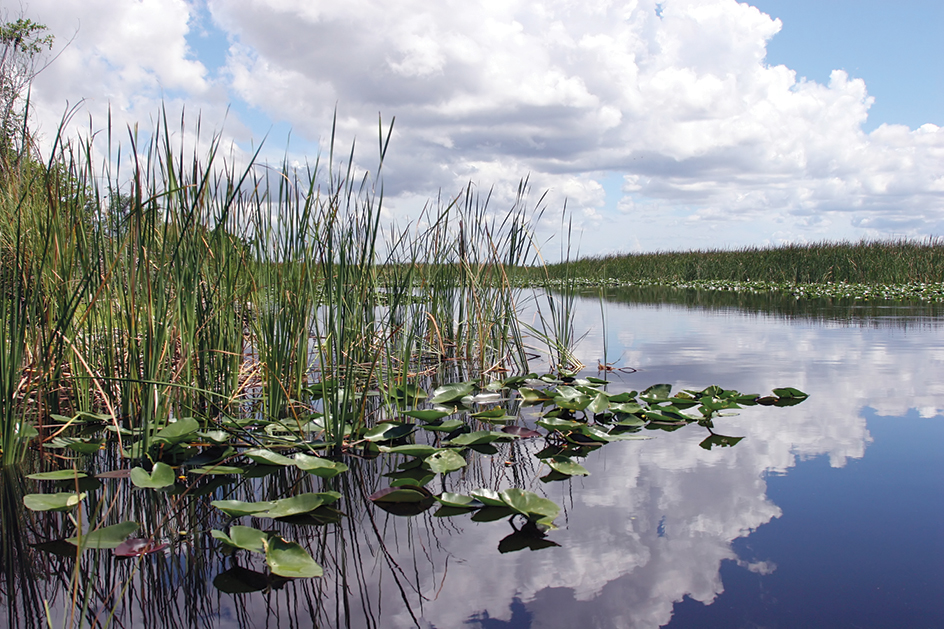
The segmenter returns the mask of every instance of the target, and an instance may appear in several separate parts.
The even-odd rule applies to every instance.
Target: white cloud
[[[865,83],[836,70],[827,85],[801,80],[788,67],[765,65],[766,44],[782,25],[750,5],[730,0],[668,0],[658,16],[655,2],[485,1],[404,2],[301,0],[207,0],[205,12],[182,0],[59,2],[35,0],[29,10],[64,40],[78,28],[75,40],[36,85],[41,117],[56,120],[66,100],[87,99],[98,120],[109,102],[129,122],[153,116],[162,95],[175,107],[203,110],[205,121],[219,126],[227,100],[235,99],[275,121],[287,121],[304,140],[325,142],[337,107],[339,141],[373,145],[378,111],[386,120],[396,116],[396,133],[386,171],[386,189],[394,208],[398,197],[434,196],[440,187],[452,194],[471,178],[480,186],[514,191],[517,181],[529,175],[536,190],[551,189],[550,203],[559,206],[565,196],[587,234],[583,252],[626,248],[628,231],[647,249],[863,236],[940,233],[944,225],[944,131],[930,124],[916,130],[883,124],[870,134],[861,131],[871,102]],[[197,21],[207,14],[229,37],[228,61],[219,75],[211,75],[188,45],[187,35],[207,27]],[[598,184],[608,171],[627,176],[623,201],[608,206]],[[245,140],[245,128],[231,115],[227,130]],[[498,196],[497,205],[510,203],[511,195]]]

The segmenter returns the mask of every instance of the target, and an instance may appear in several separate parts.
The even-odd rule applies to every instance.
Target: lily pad
[[[440,448],[422,444],[405,444],[405,445],[390,447],[381,446],[380,451],[385,453],[402,454],[416,457],[425,458],[440,450]]]
[[[133,468],[130,472],[130,477],[133,484],[138,487],[143,488],[152,488],[156,489],[171,486],[176,482],[176,475],[172,467],[162,462],[158,462],[154,466],[151,474],[139,467]]]
[[[316,563],[308,552],[297,543],[286,541],[274,535],[265,542],[265,551],[266,561],[273,573],[280,576],[292,578],[303,578],[320,577],[323,573],[322,567]]]
[[[24,505],[29,509],[35,511],[66,511],[71,509],[84,500],[87,494],[83,493],[78,494],[72,493],[60,492],[49,494],[28,494],[23,496]]]
[[[385,422],[377,425],[365,432],[363,438],[368,441],[376,442],[381,441],[388,441],[402,438],[414,432],[416,428],[415,424],[399,423],[389,423]]]
[[[199,422],[195,419],[191,417],[177,420],[166,427],[157,432],[154,437],[155,443],[162,443],[176,444],[181,442],[197,432],[200,428]]]
[[[462,421],[458,419],[452,419],[437,423],[433,423],[420,426],[425,430],[437,432],[451,432],[463,426],[464,425]]]
[[[267,511],[273,507],[275,503],[274,501],[246,502],[235,500],[216,500],[211,502],[211,505],[219,509],[231,517],[240,517],[250,515],[254,516]]]
[[[551,468],[561,474],[569,476],[584,476],[589,475],[589,471],[581,465],[564,456],[555,456],[544,460]]]
[[[190,474],[203,475],[241,475],[245,473],[245,469],[241,467],[218,465],[220,466],[204,467],[195,468],[188,471]]]
[[[456,402],[469,395],[475,390],[476,384],[473,380],[465,382],[455,383],[439,387],[435,389],[432,396],[429,400],[430,403],[437,404],[444,404],[452,402]]]
[[[449,507],[466,509],[479,508],[484,506],[482,502],[470,496],[460,494],[456,494],[448,492],[444,492],[435,498],[436,500],[445,506]]]
[[[129,536],[139,528],[138,524],[134,522],[122,522],[122,523],[97,529],[80,536],[68,538],[66,541],[76,546],[81,546],[85,548],[104,549],[111,549],[119,547]]]
[[[229,535],[221,531],[215,529],[211,531],[211,536],[227,545],[235,548],[242,549],[261,554],[265,554],[265,542],[269,534],[260,530],[251,527],[241,526],[232,526],[229,531]]]
[[[508,507],[542,524],[551,525],[560,511],[560,507],[552,501],[527,491],[517,488],[504,489],[499,495]]]
[[[331,478],[349,469],[346,464],[321,457],[302,454],[296,454],[294,458],[294,463],[298,468],[311,474],[323,478]]]
[[[450,414],[444,411],[429,409],[425,409],[423,410],[415,410],[405,411],[404,415],[417,419],[424,422],[435,422],[449,415]]]
[[[284,467],[294,465],[295,461],[289,457],[261,448],[246,450],[243,454],[252,461],[259,464],[279,466]]]
[[[468,464],[466,460],[457,452],[453,450],[442,450],[431,455],[424,460],[432,472],[444,474],[460,469]]]
[[[80,472],[71,469],[69,470],[61,470],[49,472],[38,473],[27,475],[26,478],[37,480],[49,480],[53,481],[72,480],[88,477],[86,473]]]
[[[517,437],[505,432],[487,431],[477,431],[458,435],[449,441],[449,445],[458,446],[469,446],[487,444],[497,441],[506,441]]]

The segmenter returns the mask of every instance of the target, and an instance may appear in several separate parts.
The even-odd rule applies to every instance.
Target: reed
[[[921,241],[905,239],[865,240],[854,242],[823,242],[807,244],[793,244],[770,248],[748,247],[732,250],[712,250],[593,256],[562,264],[549,265],[547,270],[551,277],[557,278],[573,273],[582,278],[599,281],[613,279],[620,281],[651,280],[678,281],[684,282],[702,280],[761,281],[792,284],[838,282],[869,284],[900,284],[918,282],[930,283],[944,281],[944,242],[935,237]]]

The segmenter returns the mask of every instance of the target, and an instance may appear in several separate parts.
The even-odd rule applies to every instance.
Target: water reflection
[[[787,408],[754,407],[716,422],[717,432],[744,439],[734,447],[703,449],[704,429],[694,425],[642,442],[612,443],[581,462],[592,475],[544,485],[537,477],[545,473],[529,454],[544,446],[534,440],[512,444],[429,486],[435,492],[515,485],[548,496],[564,509],[548,539],[559,546],[501,554],[499,545],[514,532],[508,521],[475,522],[468,516],[437,518],[429,511],[412,518],[394,517],[372,506],[365,497],[388,484],[381,474],[390,471],[396,460],[352,460],[352,470],[332,482],[280,475],[263,481],[273,497],[290,486],[305,491],[336,489],[344,494],[340,525],[312,526],[273,525],[307,547],[325,568],[325,578],[293,581],[265,579],[264,561],[244,555],[224,557],[202,532],[230,525],[204,498],[179,499],[173,521],[152,523],[175,539],[170,551],[136,560],[104,560],[87,579],[102,584],[85,619],[101,621],[118,598],[116,588],[128,582],[127,603],[117,614],[117,626],[296,627],[659,627],[670,622],[679,600],[711,603],[726,591],[722,568],[762,580],[776,578],[782,562],[744,549],[755,534],[790,516],[786,505],[770,497],[769,484],[788,480],[805,461],[822,456],[833,470],[865,456],[873,440],[868,424],[869,415],[938,417],[944,404],[944,384],[939,381],[944,354],[940,306],[864,308],[858,305],[775,304],[773,299],[736,296],[736,307],[695,295],[652,296],[653,303],[631,303],[623,293],[605,303],[605,329],[598,298],[580,299],[575,329],[590,331],[575,351],[584,364],[610,363],[637,369],[637,373],[608,373],[611,390],[642,388],[663,381],[677,388],[702,388],[712,383],[746,392],[765,392],[777,386],[796,386],[812,395],[803,405]],[[11,524],[49,540],[68,531],[50,531],[50,521],[22,511],[10,521],[19,481],[4,479],[5,602],[50,600],[55,626],[68,626],[70,560],[11,542]],[[212,585],[215,577],[239,565],[246,582],[261,578],[261,592],[225,595]],[[110,501],[123,491],[138,522],[157,517],[140,492],[106,482],[104,490]],[[11,626],[36,626],[43,614],[5,606],[0,618]],[[28,580],[12,571],[11,566],[30,565],[34,574],[65,574],[59,581]],[[212,498],[232,497],[224,485],[205,489]],[[901,513],[901,535],[907,535],[909,514]],[[802,495],[789,508],[804,510]]]

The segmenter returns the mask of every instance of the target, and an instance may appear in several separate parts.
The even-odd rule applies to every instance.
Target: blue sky
[[[944,3],[936,0],[911,0],[900,2],[885,0],[756,0],[751,4],[783,22],[783,28],[767,46],[768,63],[784,64],[811,80],[826,82],[832,69],[844,69],[852,76],[864,79],[875,102],[871,108],[865,130],[870,131],[883,122],[905,124],[913,128],[929,122],[944,127],[944,69],[940,66],[944,55],[944,38],[941,33],[944,22]]]
[[[340,145],[359,142],[358,165],[369,170],[376,155],[377,116],[397,121],[384,175],[389,220],[413,221],[430,198],[457,194],[470,182],[491,196],[496,214],[512,204],[519,180],[529,178],[535,200],[547,190],[544,232],[556,231],[564,202],[581,236],[581,253],[746,246],[839,239],[921,237],[944,235],[944,88],[940,27],[944,22],[944,3],[855,1],[757,0],[753,5],[733,0],[545,0],[337,1],[325,0],[32,0],[28,12],[58,35],[57,61],[37,79],[33,97],[39,128],[54,129],[67,103],[82,102],[81,128],[104,124],[109,111],[117,125],[149,124],[161,106],[200,114],[204,128],[218,129],[245,156],[266,136],[263,159],[303,162],[325,151],[335,111]]]

